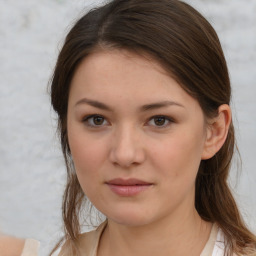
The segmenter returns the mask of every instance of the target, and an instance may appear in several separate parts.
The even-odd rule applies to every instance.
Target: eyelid
[[[82,118],[82,121],[86,126],[96,128],[100,128],[104,126],[106,126],[106,124],[98,125],[94,124],[90,124],[89,121],[92,118],[99,117],[104,119],[104,122],[107,122],[107,125],[109,125],[109,123],[103,115],[99,114],[89,114],[91,115],[86,115],[86,116]]]
[[[175,123],[175,120],[169,116],[163,115],[155,115],[151,117],[150,117],[147,122],[148,125],[149,123],[149,126],[151,126],[155,127],[159,129],[168,127],[171,123]],[[156,118],[164,118],[167,122],[168,120],[168,123],[161,126],[155,125],[150,125],[149,122],[153,120],[154,119]]]
[[[84,116],[82,119],[82,123],[87,126],[90,127],[95,128],[99,128],[110,125],[109,121],[102,115],[100,114],[91,114]],[[161,129],[168,127],[171,123],[175,123],[175,121],[172,117],[164,115],[154,115],[147,119],[146,126],[153,126],[154,128]],[[151,121],[154,121],[155,118],[164,118],[166,123],[167,120],[167,124],[160,125],[154,124],[150,124]],[[97,124],[93,124],[89,122],[90,120],[91,119],[96,117],[104,118],[103,119],[103,123],[98,125]]]

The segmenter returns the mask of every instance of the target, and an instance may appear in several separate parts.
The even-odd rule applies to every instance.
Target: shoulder
[[[25,240],[9,236],[0,236],[0,248],[1,256],[20,256],[22,252],[25,242]]]
[[[105,221],[98,227],[94,230],[79,235],[78,240],[74,243],[70,242],[72,241],[67,241],[64,243],[58,256],[69,256],[73,255],[75,250],[81,251],[84,256],[96,256],[96,254],[99,242],[101,235],[104,230],[106,226],[107,222]]]

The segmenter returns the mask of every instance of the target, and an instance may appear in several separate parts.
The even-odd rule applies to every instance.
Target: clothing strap
[[[40,245],[39,241],[32,239],[27,239],[26,238],[25,243],[21,256],[37,256],[38,254],[38,250]]]
[[[214,223],[212,227],[211,233],[210,234],[209,239],[204,248],[201,254],[199,255],[202,256],[212,256],[215,244],[217,237],[218,231],[218,227],[216,223]]]

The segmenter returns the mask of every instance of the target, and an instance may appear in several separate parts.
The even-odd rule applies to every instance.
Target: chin
[[[110,219],[114,222],[120,225],[132,227],[137,227],[146,225],[150,223],[150,221],[140,220],[139,218],[137,219],[125,218],[121,219],[120,218],[116,219]]]
[[[128,212],[126,211],[125,213],[111,214],[108,215],[107,218],[112,221],[118,224],[127,226],[134,227],[143,226],[151,223],[152,221],[153,223],[153,219],[150,218],[150,216],[144,213],[133,212],[129,211]]]

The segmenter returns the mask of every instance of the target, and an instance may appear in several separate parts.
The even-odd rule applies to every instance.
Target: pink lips
[[[114,179],[107,182],[106,183],[110,188],[113,192],[120,196],[124,196],[128,197],[130,196],[134,196],[144,191],[153,185],[154,184],[150,183],[136,179],[126,179],[128,180],[117,178],[119,179]]]

